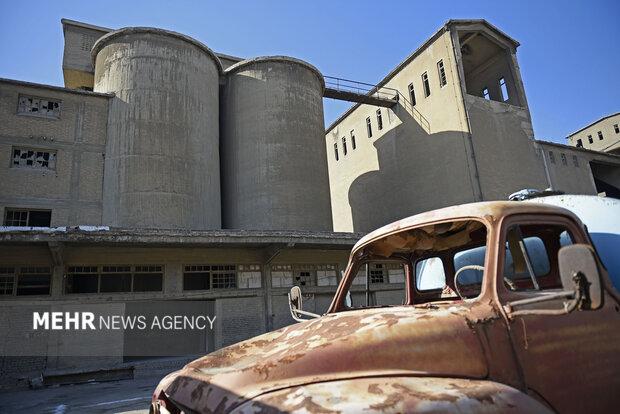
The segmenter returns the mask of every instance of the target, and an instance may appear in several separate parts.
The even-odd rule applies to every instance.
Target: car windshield
[[[345,298],[344,309],[412,304],[450,300],[460,300],[477,296],[481,291],[484,264],[486,254],[487,230],[484,224],[475,220],[462,220],[424,226],[387,235],[364,246],[354,253],[355,258],[351,273],[344,282],[348,287],[348,293]],[[458,285],[455,285],[455,277],[458,273]]]

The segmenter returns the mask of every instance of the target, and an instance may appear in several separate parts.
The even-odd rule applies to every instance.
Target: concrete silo
[[[222,162],[222,219],[224,228],[236,229],[301,230],[332,230],[332,223],[326,153],[324,141],[323,96],[324,80],[319,71],[310,64],[293,58],[276,56],[256,58],[240,62],[226,69],[226,83],[222,96],[221,152]]]
[[[98,92],[111,92],[116,95],[110,102],[104,178],[103,205],[103,223],[111,226],[145,228],[221,229],[220,171],[219,154],[219,79],[222,72],[221,65],[216,55],[202,43],[178,33],[152,28],[125,28],[106,34],[94,44],[92,54],[95,64],[94,90]]]

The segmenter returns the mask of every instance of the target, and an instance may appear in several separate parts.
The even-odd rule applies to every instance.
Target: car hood
[[[306,384],[339,379],[394,375],[413,375],[454,376],[472,378],[484,378],[487,374],[487,366],[480,342],[470,321],[472,315],[477,313],[470,304],[443,303],[438,305],[393,307],[358,310],[326,315],[320,318],[296,324],[226,347],[194,361],[163,379],[155,392],[164,391],[171,399],[187,408],[199,411],[228,411],[246,400],[271,391]]]

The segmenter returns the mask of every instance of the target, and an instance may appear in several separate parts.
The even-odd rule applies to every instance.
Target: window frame
[[[579,148],[583,148],[583,144],[582,139],[577,139],[576,142],[576,147]]]
[[[338,143],[336,143],[338,142],[334,143],[334,150],[335,160],[338,161],[339,161],[339,160]]]
[[[356,143],[354,130],[353,128],[350,132],[350,134],[352,150],[355,150],[356,148]]]
[[[413,281],[412,286],[416,293],[427,294],[442,291],[446,285],[447,275],[447,270],[443,255],[438,254],[434,253],[436,254],[420,257],[413,262],[412,269],[413,276],[412,274]],[[438,258],[441,262],[444,274],[444,284],[441,288],[433,289],[418,289],[418,283],[417,267],[418,263],[427,260],[434,258]]]
[[[371,117],[367,117],[366,120],[366,126],[368,138],[372,138],[373,134],[372,135],[372,130]]]
[[[1,266],[2,270],[9,269],[13,270],[10,272],[4,272],[0,273],[0,277],[13,277],[12,284],[11,293],[4,293],[0,294],[0,300],[11,298],[47,297],[50,297],[52,293],[54,268],[52,265],[38,265],[40,264],[30,265],[25,264],[21,265],[11,265]],[[48,293],[26,294],[18,294],[20,279],[24,276],[36,275],[39,274],[49,276]],[[24,269],[45,269],[45,272],[32,272],[24,271]]]
[[[482,97],[486,100],[491,100],[490,95],[489,89],[486,85],[482,90]]]
[[[18,170],[33,171],[50,171],[54,172],[57,170],[58,156],[58,150],[56,149],[37,147],[19,146],[15,145],[11,147],[10,164],[10,168]],[[35,153],[40,152],[49,153],[48,166],[46,167],[42,166],[30,165],[32,166],[24,165],[15,165],[14,160],[14,154],[16,150],[23,151],[31,151]],[[53,163],[53,167],[49,166]]]
[[[588,141],[591,145],[594,141],[592,135],[588,135]]]
[[[163,294],[165,290],[166,268],[165,264],[154,264],[151,263],[147,264],[76,264],[66,265],[64,269],[63,286],[62,293],[67,296],[88,295],[96,296],[107,295],[148,294]],[[69,292],[69,277],[76,274],[87,275],[92,275],[97,277],[97,288],[96,292]],[[102,291],[102,276],[109,276],[115,273],[120,275],[130,273],[130,291]],[[153,273],[161,274],[161,290],[135,290],[135,279],[136,275],[150,274]],[[104,268],[113,268],[116,267],[129,267],[129,272],[104,271]],[[73,268],[96,268],[96,272],[72,271],[69,270]],[[149,271],[135,270],[138,268],[146,268],[149,267],[160,267],[160,271]]]
[[[415,90],[413,82],[408,85],[409,99],[410,97],[412,107],[416,106],[416,103]]]
[[[346,156],[348,152],[347,148],[346,137],[347,136],[343,136],[341,139],[341,140],[343,147],[343,156]]]
[[[430,82],[427,71],[425,71],[421,76],[424,94],[425,98],[428,98],[431,94]]]
[[[508,102],[510,99],[510,95],[508,87],[507,82],[504,76],[501,76],[498,80],[499,90],[501,98],[501,102]]]
[[[378,126],[377,128],[380,132],[383,128],[383,124],[381,108],[378,108],[376,111],[377,122]]]
[[[572,237],[573,244],[584,243],[589,243],[573,221],[567,216],[547,214],[543,215],[525,214],[516,214],[504,218],[501,223],[499,233],[497,238],[499,242],[497,246],[505,246],[507,241],[507,231],[513,226],[543,225],[558,226],[564,227]],[[536,295],[544,294],[550,290],[529,290],[511,291],[505,287],[503,277],[505,270],[506,256],[505,249],[499,249],[497,256],[497,270],[495,282],[498,296],[500,303],[505,304],[508,302],[529,297]],[[547,251],[547,255],[550,261],[550,266],[557,265],[557,259],[550,256]]]
[[[16,207],[12,207],[6,206],[4,209],[3,225],[13,227],[31,227],[35,228],[40,227],[51,227],[53,210],[49,209],[24,208]],[[50,212],[50,222],[48,226],[30,226],[30,212]],[[26,225],[22,226],[18,226],[12,225],[7,224],[7,217],[9,212],[26,212]]]
[[[440,59],[437,63],[437,64],[439,79],[440,88],[442,88],[447,85],[447,76],[445,71],[445,67],[443,63],[443,59]]]
[[[60,120],[62,111],[62,100],[55,98],[50,98],[34,95],[19,93],[18,96],[16,110],[15,114],[18,116],[25,116],[37,118],[41,119],[54,120]],[[53,102],[57,103],[58,108],[57,115],[53,115],[43,114],[39,111],[33,112],[19,111],[22,106],[20,103],[22,97],[35,100]]]
[[[602,140],[604,140],[604,137],[602,131],[597,131],[597,134],[599,141]]]

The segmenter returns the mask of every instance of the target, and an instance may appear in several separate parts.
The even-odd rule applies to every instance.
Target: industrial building
[[[0,79],[0,167],[0,213],[4,220],[0,235],[0,329],[4,334],[0,343],[0,385],[10,386],[37,375],[49,378],[84,371],[116,368],[138,370],[154,361],[136,351],[141,340],[128,333],[88,342],[88,354],[78,358],[71,354],[84,338],[60,333],[33,334],[30,329],[32,310],[114,309],[121,312],[147,302],[170,304],[197,300],[218,317],[213,331],[198,339],[206,352],[293,322],[288,313],[287,292],[293,284],[303,286],[306,310],[319,313],[326,309],[347,262],[350,249],[364,232],[416,212],[470,201],[500,199],[522,188],[554,188],[574,193],[612,195],[620,185],[620,156],[534,140],[527,100],[516,57],[517,42],[484,20],[451,20],[385,78],[361,94],[299,59],[277,56],[243,59],[212,51],[205,44],[181,34],[160,29],[132,27],[115,30],[62,19],[65,42],[63,62],[64,87]],[[371,269],[371,294],[386,294],[403,285],[403,273],[385,265]],[[356,104],[325,131],[323,117],[323,97],[350,100]],[[40,351],[14,354],[14,346],[32,337]]]
[[[603,117],[568,135],[567,139],[570,146],[578,147],[620,155],[620,111],[619,112]]]

